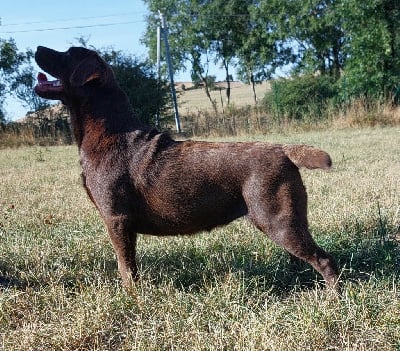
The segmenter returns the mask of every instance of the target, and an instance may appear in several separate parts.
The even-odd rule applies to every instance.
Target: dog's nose
[[[35,60],[37,61],[41,51],[43,50],[43,46],[38,46],[35,53]]]
[[[46,47],[42,46],[37,46],[37,47],[36,51],[35,56],[37,55],[42,51],[46,49]]]
[[[56,54],[58,54],[60,53],[52,49],[48,48],[44,46],[38,46],[35,55],[35,59],[38,59],[40,56],[41,58],[48,57],[53,57],[54,60]]]

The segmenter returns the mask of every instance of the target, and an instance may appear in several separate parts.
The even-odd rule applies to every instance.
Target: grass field
[[[101,220],[81,186],[76,146],[44,147],[26,147],[0,150],[0,350],[340,350],[400,350],[400,142],[400,127],[388,127],[252,136],[241,140],[260,140],[289,143],[302,142],[322,147],[330,153],[334,161],[334,169],[330,172],[302,171],[309,194],[309,217],[312,231],[317,242],[336,257],[342,270],[343,288],[339,296],[324,290],[321,278],[306,264],[294,267],[285,252],[276,246],[243,219],[216,230],[191,237],[163,238],[140,236],[138,244],[138,256],[142,279],[128,293],[122,289],[114,254]]]
[[[196,111],[212,110],[212,106],[208,98],[205,93],[204,89],[200,88],[196,89],[188,89],[184,91],[179,87],[183,84],[188,88],[192,87],[192,83],[177,83],[177,89],[179,93],[178,104],[179,102],[179,109],[183,114],[192,113]],[[238,82],[231,82],[231,102],[236,106],[254,105],[254,99],[251,85]],[[220,112],[225,108],[227,103],[226,98],[226,83],[219,83],[221,90],[219,88],[210,91],[211,98],[216,102],[217,107]],[[255,87],[257,99],[262,100],[266,92],[270,90],[270,83],[264,82],[261,84],[257,84]]]

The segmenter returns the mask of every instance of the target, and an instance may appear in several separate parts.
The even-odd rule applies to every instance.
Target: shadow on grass
[[[145,253],[140,259],[145,279],[151,279],[155,285],[161,285],[168,281],[173,281],[175,287],[184,290],[200,290],[213,283],[224,281],[228,275],[239,275],[243,280],[247,290],[254,286],[279,295],[285,295],[294,290],[314,288],[316,284],[323,287],[324,282],[321,276],[308,264],[292,257],[285,251],[279,248],[275,248],[267,254],[260,252],[253,246],[242,246],[235,244],[231,247],[228,242],[223,248],[210,245],[192,246],[183,250],[178,246],[172,247],[166,252],[162,254],[156,252],[152,254]],[[399,242],[393,239],[391,234],[396,232],[396,228],[390,228],[387,224],[383,229],[382,224],[379,220],[376,224],[368,227],[353,224],[345,225],[341,231],[336,233],[321,233],[318,237],[318,243],[335,257],[341,270],[341,281],[361,282],[368,281],[372,278],[386,280],[391,280],[396,276],[400,276],[400,247]]]
[[[8,260],[0,261],[0,291],[6,289],[26,290],[27,289],[39,290],[51,286],[62,286],[71,293],[78,292],[88,285],[94,285],[102,283],[112,284],[119,279],[117,261],[111,255],[105,259],[104,258],[98,259],[94,254],[91,260],[86,259],[81,261],[79,255],[70,260],[60,257],[60,260],[65,260],[62,266],[55,260],[49,259],[41,269],[32,267],[34,266],[28,261],[20,264]]]
[[[10,288],[25,289],[27,285],[23,280],[21,280],[14,278],[6,276],[0,275],[0,290],[6,288]]]
[[[315,284],[316,275],[311,268],[300,262],[293,264],[288,254],[279,249],[266,259],[259,258],[255,259],[254,251],[245,247],[238,249],[234,248],[229,252],[229,256],[225,257],[226,252],[222,253],[207,247],[203,249],[189,250],[182,252],[175,249],[160,257],[143,256],[140,261],[143,272],[143,279],[150,279],[156,285],[162,285],[172,281],[175,287],[184,291],[199,291],[209,286],[223,282],[233,276],[244,281],[247,290],[253,285],[258,287],[262,286],[266,291],[290,291],[301,282],[301,285],[311,287]]]
[[[159,286],[172,282],[175,287],[184,291],[198,291],[215,284],[219,284],[232,276],[242,280],[246,292],[255,289],[280,295],[285,295],[295,290],[313,288],[316,284],[323,287],[324,283],[321,276],[306,263],[292,259],[290,255],[281,249],[266,243],[270,240],[261,234],[252,242],[241,243],[230,240],[228,235],[221,235],[221,239],[205,240],[200,244],[190,237],[176,242],[172,241],[164,246],[153,246],[149,249],[139,247],[138,263],[141,268],[141,278]],[[352,224],[344,225],[338,233],[318,233],[318,243],[335,257],[342,271],[341,280],[354,282],[367,281],[374,277],[378,279],[392,278],[400,275],[400,243],[391,237],[398,229],[378,221],[370,225]],[[50,257],[42,272],[37,270],[37,274],[24,274],[25,266],[16,267],[10,258],[0,261],[0,289],[11,288],[23,290],[28,287],[36,289],[53,284],[59,284],[71,291],[78,290],[83,286],[101,281],[110,282],[120,281],[115,255],[108,255],[99,261],[94,252],[90,260],[78,256],[63,263],[62,272],[57,268]]]

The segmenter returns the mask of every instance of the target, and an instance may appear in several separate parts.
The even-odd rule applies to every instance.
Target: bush
[[[61,114],[50,118],[32,118],[22,123],[16,122],[0,123],[0,148],[13,147],[17,147],[25,145],[68,145],[73,143],[72,132],[67,116]]]
[[[122,89],[127,95],[131,105],[138,119],[147,124],[155,125],[157,112],[160,112],[162,118],[161,122],[167,122],[171,117],[169,113],[170,107],[170,98],[168,85],[163,80],[160,85],[151,65],[147,62],[140,62],[136,57],[126,54],[121,51],[116,51],[112,49],[100,50],[100,54],[112,68],[114,72],[118,83]]]
[[[209,75],[205,78],[208,87],[211,91],[212,90],[216,88],[216,76],[210,75]],[[194,86],[194,88],[204,87],[204,82],[197,76],[193,76],[192,79]]]
[[[293,78],[278,80],[271,83],[271,91],[266,94],[263,100],[263,107],[277,119],[292,119],[301,120],[306,118],[319,119],[323,118],[325,108],[333,102],[338,94],[338,89],[334,78],[329,76],[317,76],[309,75],[305,76],[297,76]]]

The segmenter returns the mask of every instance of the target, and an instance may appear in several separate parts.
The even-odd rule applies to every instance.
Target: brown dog
[[[39,66],[58,80],[48,81],[45,74],[40,72],[35,92],[43,98],[62,100],[69,108],[73,130],[80,154],[83,182],[89,196],[99,211],[106,225],[117,255],[119,269],[124,285],[129,285],[138,275],[135,257],[137,233],[157,235],[189,234],[226,224],[246,214],[252,223],[287,251],[312,265],[323,277],[327,285],[334,286],[338,278],[338,271],[334,259],[316,244],[309,233],[307,219],[307,195],[300,176],[299,167],[329,169],[332,162],[328,154],[314,147],[303,145],[286,145],[259,143],[219,143],[184,141],[174,141],[168,134],[160,133],[136,119],[126,96],[118,86],[111,68],[93,51],[83,48],[73,47],[64,53],[43,47],[38,47],[35,57]]]

